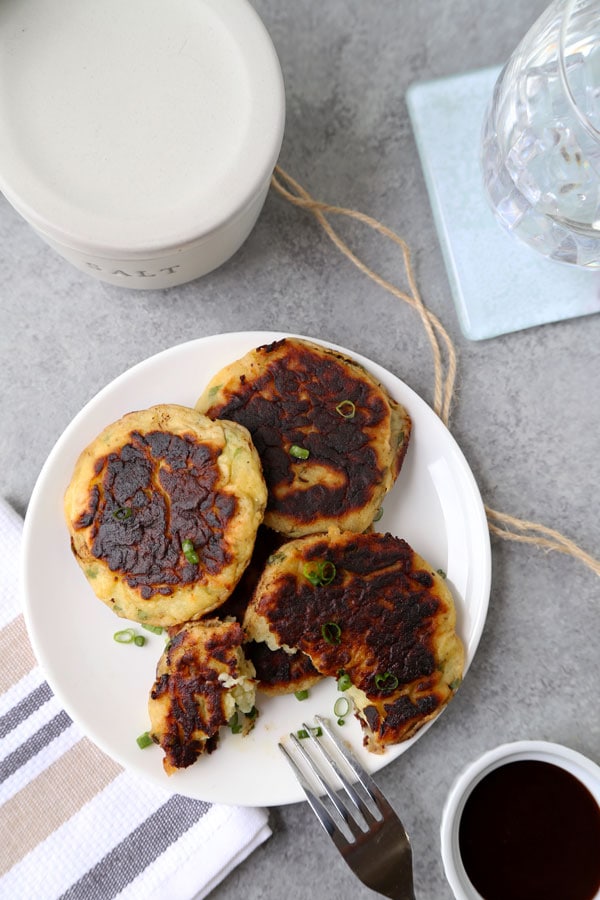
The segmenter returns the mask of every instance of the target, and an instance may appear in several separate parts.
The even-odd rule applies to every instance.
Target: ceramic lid
[[[284,94],[280,66],[268,32],[246,0],[4,0],[0,5],[0,189],[20,213],[46,236],[72,247],[100,253],[143,252],[178,246],[213,232],[240,212],[267,182],[280,150],[284,121]]]

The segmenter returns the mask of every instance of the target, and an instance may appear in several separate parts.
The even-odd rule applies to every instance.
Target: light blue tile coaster
[[[483,192],[479,162],[480,135],[483,118],[499,69],[494,68],[412,85],[407,92],[407,101],[437,229],[461,328],[467,339],[480,340],[546,323],[600,312],[600,273],[578,269],[544,258],[505,232],[494,218]]]

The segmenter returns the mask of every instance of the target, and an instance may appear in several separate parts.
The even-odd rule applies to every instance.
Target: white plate
[[[37,481],[25,520],[24,549],[25,616],[33,648],[51,687],[70,716],[99,747],[125,767],[174,792],[203,800],[245,805],[273,806],[299,801],[304,797],[277,745],[279,740],[315,713],[330,715],[337,695],[334,681],[328,678],[312,689],[308,700],[300,702],[293,696],[259,699],[260,716],[252,733],[245,738],[223,729],[219,750],[169,778],[162,769],[162,751],[156,746],[140,751],[135,738],[148,729],[147,698],[165,638],[144,632],[148,639],[143,648],[115,643],[111,635],[126,624],[96,598],[72,556],[62,508],[63,496],[79,454],[105,426],[131,410],[172,402],[193,406],[209,379],[222,367],[255,347],[286,335],[278,333],[246,332],[207,337],[171,348],[133,367],[108,385],[78,414],[55,445]],[[330,344],[363,364],[409,412],[414,423],[411,441],[399,479],[387,498],[378,528],[403,538],[434,567],[445,571],[457,604],[458,631],[465,644],[467,668],[473,659],[487,615],[491,571],[489,533],[479,490],[458,445],[434,412],[406,385],[384,369],[361,356]],[[351,716],[341,731],[370,772],[378,770],[404,752],[422,734],[377,756],[362,749],[360,726]]]

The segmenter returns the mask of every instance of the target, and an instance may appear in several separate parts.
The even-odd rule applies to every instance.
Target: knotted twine
[[[385,290],[417,311],[431,346],[434,368],[434,387],[433,410],[448,428],[457,370],[457,356],[452,340],[441,322],[425,305],[420,294],[412,265],[410,249],[403,238],[374,218],[358,211],[317,201],[294,179],[277,165],[270,184],[280,196],[293,205],[310,212],[333,243],[360,271]],[[400,248],[409,291],[404,291],[369,267],[354,253],[330,223],[328,216],[344,216],[362,223],[382,235]],[[502,539],[531,544],[549,551],[554,550],[574,557],[600,576],[600,562],[558,531],[539,523],[526,520],[484,506],[490,531]]]

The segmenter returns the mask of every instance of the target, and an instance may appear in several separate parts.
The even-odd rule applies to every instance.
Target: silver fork
[[[302,725],[307,736],[300,740],[293,732],[289,737],[297,753],[291,753],[281,741],[278,745],[291,765],[313,811],[348,865],[363,884],[392,900],[415,900],[413,883],[412,854],[409,838],[401,821],[373,780],[356,759],[336,738],[322,716],[316,716],[317,726]],[[333,816],[323,800],[317,795],[321,790],[330,799],[335,811]],[[320,790],[314,790],[301,765],[307,768]],[[353,785],[344,772],[345,767],[357,780]],[[327,748],[321,736],[325,735],[334,752]],[[303,763],[299,766],[294,756],[298,753]],[[367,800],[360,795],[357,789],[360,784]]]

